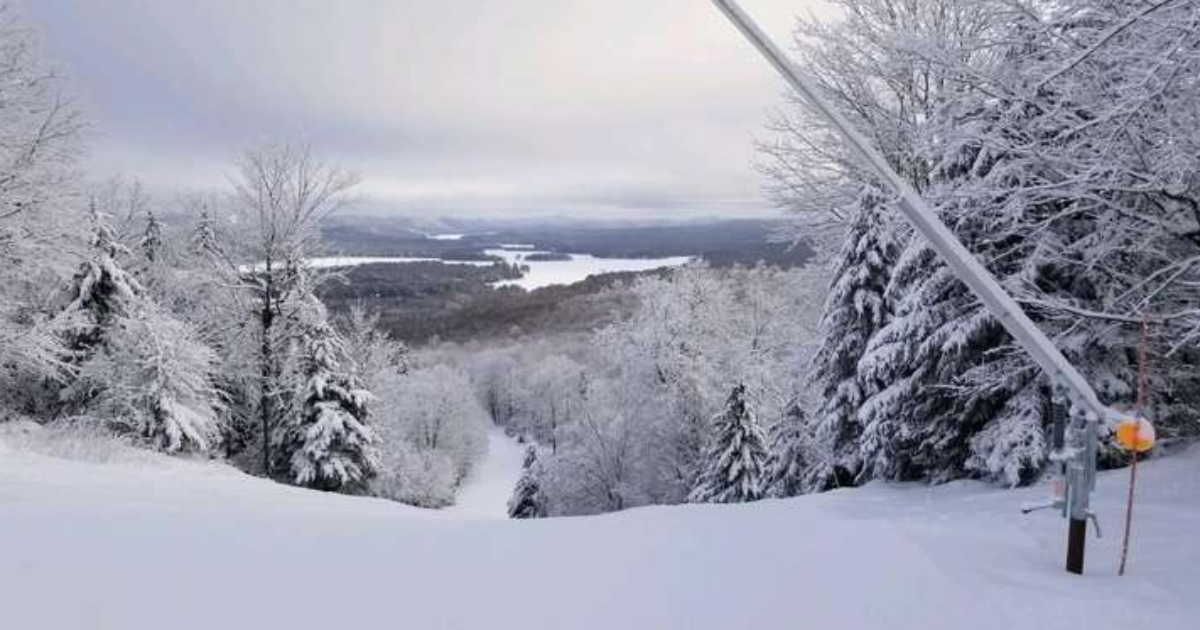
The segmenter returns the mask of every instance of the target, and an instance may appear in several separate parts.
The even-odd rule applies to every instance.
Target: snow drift
[[[1130,577],[1115,578],[1125,474],[1103,475],[1097,502],[1107,538],[1090,542],[1087,578],[1062,573],[1064,523],[1048,513],[1022,517],[1020,504],[1039,499],[1044,488],[1009,492],[967,481],[939,487],[878,485],[805,498],[743,505],[652,508],[601,517],[524,522],[500,521],[465,513],[423,511],[383,501],[316,493],[248,477],[223,465],[134,453],[93,463],[55,458],[0,440],[0,628],[42,629],[381,628],[884,628],[1200,628],[1200,542],[1200,449],[1149,463],[1143,470]]]

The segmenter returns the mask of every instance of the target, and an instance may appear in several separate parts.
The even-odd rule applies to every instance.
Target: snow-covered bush
[[[446,452],[420,449],[403,440],[390,440],[386,438],[382,445],[382,459],[379,473],[371,484],[371,494],[417,507],[437,509],[453,505],[458,487],[458,477],[455,464]]]
[[[115,434],[112,429],[93,418],[74,417],[43,425],[29,419],[19,418],[0,423],[0,445],[20,451],[69,460],[101,464],[117,463],[124,464],[160,464],[159,456],[138,447],[133,436]]]
[[[467,376],[442,364],[409,371],[405,376],[395,372],[376,392],[380,399],[373,421],[382,439],[379,477],[371,486],[373,494],[425,507],[442,507],[451,503],[456,490],[486,453],[489,418],[476,396]]]
[[[166,452],[205,452],[219,442],[222,403],[213,384],[212,375],[217,362],[216,353],[198,341],[188,325],[175,319],[151,303],[144,303],[132,314],[118,316],[107,326],[104,341],[79,368],[76,387],[92,392],[86,405],[87,413],[123,430]]]

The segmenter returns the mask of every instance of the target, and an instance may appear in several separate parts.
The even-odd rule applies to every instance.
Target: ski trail
[[[451,513],[474,517],[507,518],[507,503],[522,472],[524,449],[514,440],[505,435],[500,427],[493,427],[489,433],[489,445],[488,454],[459,491],[456,504],[444,511]]]

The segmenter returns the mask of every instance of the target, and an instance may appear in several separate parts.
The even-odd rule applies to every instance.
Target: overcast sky
[[[761,181],[752,168],[752,139],[760,134],[767,111],[781,101],[782,84],[707,0],[25,0],[26,10],[42,33],[48,55],[70,75],[72,87],[95,123],[90,160],[95,175],[135,175],[156,189],[220,186],[231,169],[227,164],[251,143],[277,139],[307,141],[317,152],[363,175],[362,195],[399,212],[437,214],[620,216],[674,216],[702,214],[760,214],[770,210],[760,196]],[[820,0],[744,0],[744,4],[775,37],[788,38],[794,17]]]

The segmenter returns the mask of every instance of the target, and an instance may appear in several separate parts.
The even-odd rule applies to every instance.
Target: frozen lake
[[[529,291],[555,285],[569,285],[582,281],[590,276],[604,273],[648,271],[661,268],[682,266],[691,261],[692,257],[675,257],[648,259],[597,258],[591,255],[569,254],[569,260],[541,261],[531,261],[527,258],[532,255],[549,253],[530,250],[485,249],[487,255],[500,257],[509,263],[529,267],[520,280],[510,280],[494,283],[495,287],[517,286]]]
[[[400,264],[433,262],[451,265],[461,265],[481,267],[488,267],[493,265],[494,261],[456,261],[433,258],[411,257],[365,257],[344,256],[340,257],[324,257],[309,259],[310,267],[321,269],[342,268],[374,264]]]
[[[530,291],[550,286],[575,284],[592,275],[620,272],[637,272],[686,265],[693,257],[674,257],[643,259],[599,258],[584,254],[569,254],[567,260],[554,260],[550,261],[528,260],[528,256],[549,253],[515,245],[513,248],[484,250],[486,254],[527,269],[522,278],[492,283],[495,288],[514,286]],[[486,267],[493,265],[493,261],[457,261],[432,258],[404,257],[324,257],[311,259],[310,264],[316,268],[341,268],[372,264],[399,264],[433,262],[451,265]]]

